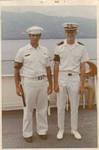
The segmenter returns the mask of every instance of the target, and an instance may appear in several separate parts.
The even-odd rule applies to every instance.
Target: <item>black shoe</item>
[[[48,139],[47,138],[47,134],[43,135],[39,135],[40,138],[44,140]]]
[[[24,137],[24,140],[29,143],[32,143],[33,141],[33,137],[32,136],[27,138]]]

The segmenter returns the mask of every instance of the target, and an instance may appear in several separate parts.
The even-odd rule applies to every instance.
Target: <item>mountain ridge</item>
[[[44,32],[42,36],[43,39],[61,39],[65,37],[64,32],[64,28],[63,30],[62,24],[65,22],[75,22],[79,24],[80,26],[79,35],[78,33],[78,38],[96,38],[97,34],[96,33],[96,19],[90,19],[78,17],[74,17],[70,16],[68,17],[54,16],[50,16],[43,14],[32,12],[30,12],[32,11],[19,13],[15,12],[9,12],[3,11],[1,14],[2,22],[1,20],[2,34],[2,39],[5,40],[10,40],[15,39],[13,40],[24,39],[28,39],[28,36],[25,34],[22,33],[29,27],[33,25],[37,25],[42,27],[44,28]]]

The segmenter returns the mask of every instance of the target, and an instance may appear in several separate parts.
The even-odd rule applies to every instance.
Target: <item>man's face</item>
[[[75,39],[77,32],[75,30],[71,31],[73,30],[69,31],[65,31],[67,38],[67,39],[71,41],[75,40]]]
[[[29,37],[32,43],[34,43],[34,44],[39,42],[41,35],[42,34],[29,34]]]

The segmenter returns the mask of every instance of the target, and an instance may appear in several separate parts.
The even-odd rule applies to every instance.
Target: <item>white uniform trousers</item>
[[[78,114],[79,98],[79,88],[80,80],[79,75],[74,75],[70,76],[66,75],[65,78],[61,76],[59,80],[60,80],[59,83],[59,92],[57,94],[57,101],[58,117],[58,128],[64,130],[64,125],[65,113],[66,101],[67,96],[68,98],[67,93],[69,96],[70,103],[71,113],[71,129],[73,130],[77,130],[78,126]]]
[[[35,80],[28,78],[24,78],[23,81],[23,86],[25,98],[26,103],[26,107],[24,107],[23,122],[23,137],[29,137],[33,135],[33,111],[35,107],[36,109],[36,118],[37,132],[39,135],[46,134],[47,130],[48,130],[47,113],[48,103],[47,92],[47,88],[48,84],[46,80],[45,79],[41,80]]]

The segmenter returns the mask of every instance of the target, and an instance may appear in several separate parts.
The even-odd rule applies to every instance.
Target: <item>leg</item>
[[[24,84],[23,88],[24,87],[25,98],[26,102],[26,107],[24,107],[23,111],[24,109],[23,120],[23,136],[26,137],[24,138],[29,137],[33,135],[33,123],[32,125],[33,121],[32,115],[33,113],[33,107],[35,104],[35,103],[37,92],[36,88],[34,88],[32,84],[32,86],[30,85],[29,87],[29,84]]]
[[[71,129],[73,130],[77,130],[78,128],[78,113],[79,99],[79,82],[77,81],[78,82],[73,81],[75,82],[72,81],[70,86],[68,90],[70,102],[71,108]]]
[[[33,134],[33,132],[32,129],[33,131],[32,126],[32,111],[30,111],[26,106],[24,109],[23,123],[23,137],[31,137]]]
[[[47,88],[46,81],[44,86],[44,84],[39,87],[38,95],[37,100],[36,116],[37,126],[37,132],[39,135],[43,135],[46,134],[46,133],[48,130],[47,113],[48,107],[48,99],[47,92]]]
[[[77,130],[78,130],[78,113],[79,99],[79,92],[78,94],[79,90],[79,81],[72,81],[70,84],[70,86],[68,90],[69,91],[69,95],[71,107],[71,132],[74,136],[76,139],[80,140],[82,138],[80,134]]]
[[[65,87],[60,86],[59,89],[59,93],[57,93],[57,104],[58,118],[58,127],[60,130],[64,130],[64,122],[65,114],[66,100],[66,95],[65,91],[66,93]]]

